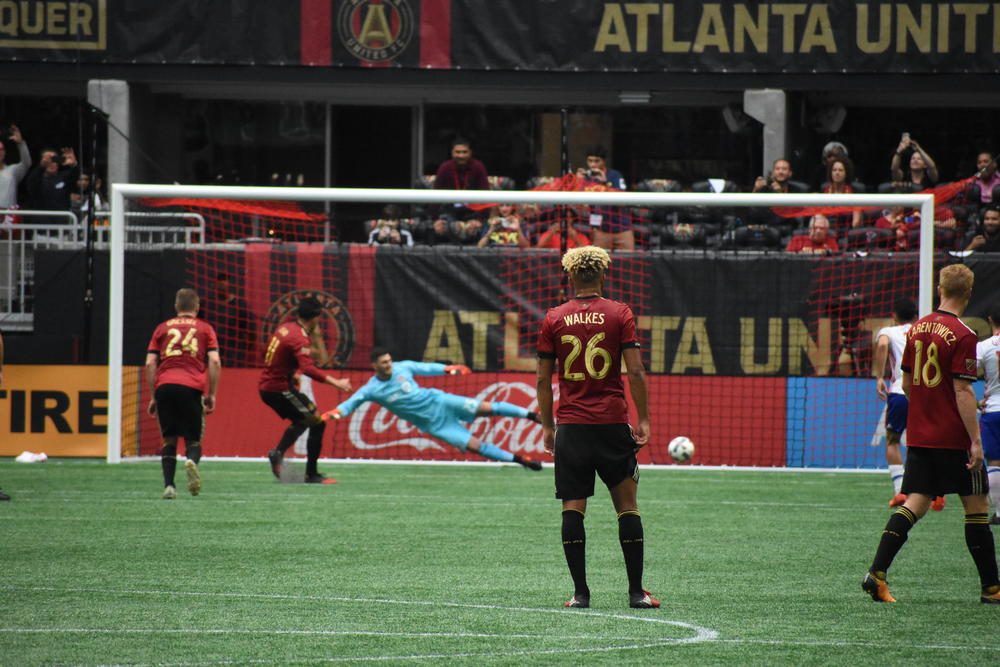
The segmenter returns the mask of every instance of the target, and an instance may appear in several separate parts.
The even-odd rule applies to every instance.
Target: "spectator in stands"
[[[829,172],[830,164],[835,160],[849,158],[848,150],[843,143],[835,141],[830,141],[823,147],[821,161],[817,168],[813,173],[813,178],[810,182],[821,188],[823,183],[829,182]]]
[[[915,189],[924,190],[932,187],[938,182],[939,174],[935,162],[931,157],[908,133],[904,133],[891,161],[891,178],[893,182],[902,183]],[[905,158],[906,159],[907,169],[901,167]]]
[[[85,223],[91,218],[90,214],[91,194],[91,179],[89,173],[81,172],[78,177],[76,183],[76,192],[71,193],[71,209],[76,215],[78,219],[81,223]],[[101,180],[98,177],[96,186],[93,190],[93,196],[94,210],[99,212],[107,209],[106,203],[102,197],[100,191]]]
[[[380,219],[372,221],[372,228],[368,238],[368,244],[373,246],[384,245],[394,245],[413,246],[413,238],[411,232],[407,229],[402,228],[399,220],[390,220]]]
[[[593,235],[593,244],[608,249],[621,249],[632,250],[635,246],[635,238],[631,219],[624,209],[603,207],[592,207],[588,216]],[[581,167],[577,171],[577,177],[589,182],[625,191],[627,187],[626,181],[620,172],[609,167],[607,163],[607,151],[603,146],[593,145],[586,148],[586,168]]]
[[[763,176],[758,176],[754,183],[753,192],[756,193],[762,192],[773,193],[786,193],[790,192],[790,181],[793,174],[789,160],[782,158],[778,158],[773,163],[771,172],[767,179]]]
[[[984,209],[982,216],[982,223],[965,249],[969,251],[984,252],[1000,252],[1000,204],[991,204]]]
[[[830,223],[827,217],[821,214],[816,214],[810,220],[808,234],[793,235],[785,249],[786,252],[829,255],[840,251],[839,247],[835,238],[829,234]]]
[[[559,222],[554,222],[540,235],[534,247],[539,248],[546,248],[561,249],[561,226]],[[572,224],[568,224],[567,249],[583,246],[590,245],[591,241],[586,235],[576,230]]]
[[[431,219],[424,219],[419,226],[421,242],[432,245],[456,244],[457,240],[453,232],[454,225],[454,221],[447,217],[443,216],[436,216]]]
[[[493,208],[488,217],[487,226],[478,243],[478,247],[497,246],[514,246],[525,248],[531,246],[523,231],[521,218],[516,206],[505,204]]]
[[[39,164],[27,176],[25,184],[29,199],[29,208],[37,210],[70,212],[72,208],[72,195],[79,173],[79,169],[74,150],[65,146],[59,152],[50,148],[43,149],[40,153]],[[60,216],[35,218],[33,222],[49,224],[67,224],[67,218]]]
[[[0,209],[6,209],[17,208],[17,189],[20,182],[25,178],[32,163],[29,149],[24,141],[20,131],[15,125],[10,125],[8,129],[8,141],[0,141]],[[16,145],[20,160],[14,164],[7,164],[7,150]]]
[[[978,154],[976,162],[977,170],[975,177],[974,183],[979,186],[980,201],[974,203],[987,204],[993,202],[992,193],[994,187],[1000,185],[1000,173],[997,172],[997,165],[991,152],[984,151]]]
[[[847,156],[828,160],[826,181],[822,189],[822,193],[845,194],[854,194],[853,181],[853,164]],[[848,224],[851,228],[860,226],[862,218],[861,209],[857,209],[848,215],[835,216],[833,221],[838,228],[845,228]]]
[[[485,165],[473,156],[470,143],[467,139],[457,138],[452,141],[451,148],[451,158],[442,163],[437,170],[434,183],[434,189],[457,190],[490,190],[488,175]],[[451,204],[451,214],[457,220],[466,220],[479,217],[478,213],[469,209],[462,203]]]

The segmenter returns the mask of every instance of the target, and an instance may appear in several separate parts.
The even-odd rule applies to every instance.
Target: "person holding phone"
[[[932,187],[938,182],[939,174],[936,164],[932,158],[908,132],[904,132],[892,158],[890,168],[892,182],[902,183],[918,190],[924,190]],[[903,168],[904,158],[907,166]]]

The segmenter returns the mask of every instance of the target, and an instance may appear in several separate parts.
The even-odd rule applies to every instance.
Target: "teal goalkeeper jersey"
[[[445,394],[440,390],[420,387],[414,379],[413,375],[436,376],[445,375],[445,364],[408,361],[393,362],[392,377],[388,380],[380,380],[376,375],[336,408],[346,417],[366,401],[373,401],[386,408],[399,417],[409,422],[421,430],[426,432],[428,427],[442,410],[441,397]]]

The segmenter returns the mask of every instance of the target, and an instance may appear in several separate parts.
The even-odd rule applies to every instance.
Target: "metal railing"
[[[85,247],[85,224],[71,211],[48,211],[21,209],[0,209],[0,330],[15,331],[33,331],[34,256],[37,249],[81,249]],[[196,247],[205,245],[206,225],[204,217],[197,213],[167,212],[127,212],[126,216],[125,241],[127,247],[136,248]],[[108,212],[98,211],[94,217],[94,246],[103,250],[109,246]],[[183,221],[167,225],[168,220]]]

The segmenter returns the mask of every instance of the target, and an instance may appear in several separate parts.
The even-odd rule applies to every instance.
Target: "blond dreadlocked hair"
[[[566,252],[562,259],[562,266],[574,279],[584,284],[590,284],[596,282],[608,268],[611,260],[607,251],[603,248],[592,246],[584,246],[571,249]]]

